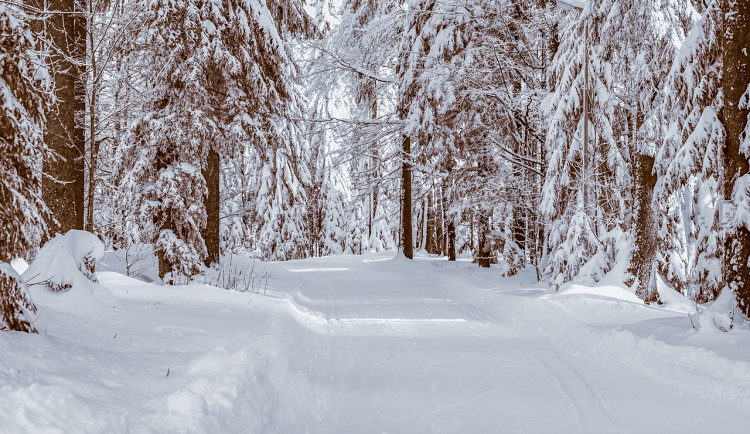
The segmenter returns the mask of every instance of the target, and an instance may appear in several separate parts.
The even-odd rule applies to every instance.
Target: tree
[[[684,24],[688,15],[686,6],[679,2],[648,1],[620,2],[622,13],[611,14],[616,18],[608,21],[604,32],[611,34],[610,40],[617,60],[613,65],[612,73],[618,83],[622,83],[618,96],[620,112],[619,122],[625,126],[621,147],[630,155],[629,165],[633,182],[632,199],[628,199],[632,205],[629,230],[633,235],[633,246],[630,256],[627,284],[635,286],[637,295],[649,303],[658,300],[656,289],[656,256],[658,244],[657,229],[657,212],[652,201],[657,181],[655,166],[656,153],[666,130],[665,121],[660,110],[664,103],[664,90],[678,46],[686,38]]]
[[[86,148],[85,123],[81,120],[85,110],[85,97],[86,79],[85,72],[87,14],[82,2],[75,0],[36,0],[31,3],[38,9],[48,13],[44,20],[38,21],[44,25],[39,31],[43,32],[50,44],[46,61],[52,70],[55,87],[56,103],[47,110],[44,134],[44,141],[59,158],[45,158],[43,171],[50,176],[43,177],[43,198],[51,212],[51,231],[64,233],[72,229],[84,229],[85,189],[84,159]]]
[[[36,332],[29,317],[36,309],[21,278],[9,265],[10,261],[18,257],[24,257],[33,245],[35,231],[46,231],[45,216],[49,212],[41,197],[42,177],[38,169],[40,160],[51,157],[44,143],[42,128],[45,110],[48,106],[51,81],[42,59],[33,51],[35,42],[25,14],[10,4],[0,3],[0,108],[0,181],[0,226],[2,233],[0,240],[0,329]]]
[[[145,113],[134,129],[136,144],[130,151],[131,174],[124,182],[132,188],[142,226],[154,225],[157,231],[154,242],[160,265],[160,277],[174,271],[188,275],[194,274],[202,262],[212,263],[218,260],[220,237],[220,159],[240,155],[240,147],[252,145],[262,150],[258,155],[265,156],[264,164],[278,165],[290,148],[292,129],[283,123],[294,101],[289,76],[295,69],[279,29],[297,31],[304,22],[298,1],[267,5],[256,0],[186,0],[176,2],[160,1],[152,2],[144,13],[144,26],[149,29],[145,42],[151,61],[150,68],[144,71],[151,94]]]
[[[620,124],[616,120],[613,76],[611,72],[615,61],[607,44],[615,36],[605,33],[610,19],[619,16],[619,3],[608,0],[587,2],[579,16],[568,18],[554,62],[550,80],[555,90],[549,103],[551,117],[545,144],[548,161],[541,208],[549,223],[549,246],[552,250],[546,272],[554,285],[558,286],[579,276],[599,280],[612,266],[616,257],[615,247],[623,224],[625,207],[623,194],[629,181],[628,162],[618,147],[616,130]]]
[[[655,171],[658,175],[654,193],[654,203],[659,204],[657,220],[658,230],[657,270],[669,285],[686,296],[699,302],[711,301],[717,296],[722,280],[720,261],[722,248],[719,212],[720,187],[722,152],[726,132],[720,117],[724,107],[722,92],[722,55],[721,51],[722,13],[719,1],[711,1],[692,27],[676,55],[663,88],[664,100],[660,116],[666,130],[655,158]]]
[[[724,27],[722,53],[723,57],[723,80],[724,102],[723,118],[726,134],[723,150],[723,186],[725,206],[735,208],[727,212],[731,218],[726,228],[726,237],[724,241],[723,275],[727,288],[735,293],[738,305],[745,317],[750,318],[750,167],[748,160],[750,156],[750,86],[750,59],[747,54],[750,47],[750,35],[747,31],[750,26],[750,0],[727,0],[724,9]]]

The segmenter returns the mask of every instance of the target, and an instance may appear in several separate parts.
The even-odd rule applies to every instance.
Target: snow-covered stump
[[[25,284],[23,280],[13,268],[8,263],[0,262],[0,330],[9,330],[36,333],[36,330],[31,319],[31,314],[36,313],[36,308]]]

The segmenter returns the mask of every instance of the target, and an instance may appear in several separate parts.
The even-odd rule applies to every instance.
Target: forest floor
[[[626,290],[616,286],[591,288],[576,285],[556,294],[537,284],[533,268],[511,278],[501,278],[496,269],[480,269],[468,261],[449,262],[439,258],[420,257],[412,262],[389,254],[339,257],[263,264],[270,277],[259,293],[222,290],[207,285],[155,286],[111,271],[99,273],[100,282],[113,293],[116,306],[57,306],[45,298],[39,307],[38,334],[0,333],[0,431],[11,433],[159,433],[180,432],[223,433],[413,433],[742,432],[750,425],[750,332],[738,329],[725,334],[712,327],[694,328],[689,315],[676,309],[642,305]]]

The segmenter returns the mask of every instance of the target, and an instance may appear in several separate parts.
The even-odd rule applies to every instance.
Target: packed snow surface
[[[58,310],[54,297],[39,298],[38,335],[0,333],[0,431],[11,433],[411,433],[743,432],[750,423],[750,335],[742,329],[723,333],[712,327],[696,327],[685,312],[643,305],[619,287],[573,287],[555,294],[535,282],[533,269],[513,278],[500,278],[496,269],[480,269],[467,261],[452,262],[424,257],[411,262],[383,254],[261,264],[271,276],[259,293],[228,291],[204,285],[156,286],[112,272],[99,272],[98,281],[111,292],[118,303],[74,312],[65,304]]]

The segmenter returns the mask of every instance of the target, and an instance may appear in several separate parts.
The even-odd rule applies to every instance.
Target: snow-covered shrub
[[[61,291],[70,289],[74,285],[80,283],[80,279],[93,280],[96,261],[104,255],[104,247],[100,240],[94,235],[84,231],[72,230],[63,235],[58,235],[44,245],[38,254],[36,259],[29,267],[24,274],[28,281],[32,281],[36,284],[42,283],[49,289],[53,291]]]
[[[206,269],[200,274],[192,277],[191,281],[195,283],[203,283],[225,289],[233,290],[241,292],[265,292],[272,274],[268,269],[265,263],[245,253],[241,252],[238,254],[229,253],[222,256],[220,263]],[[190,283],[186,281],[183,283]]]
[[[97,261],[97,269],[100,271],[111,271],[123,274],[147,282],[152,282],[159,281],[158,270],[158,262],[152,244],[134,242],[130,242],[124,247],[110,251],[107,251],[101,259]]]
[[[111,293],[105,288],[95,282],[94,270],[96,261],[104,255],[104,247],[100,240],[92,234],[84,231],[73,230],[63,235],[58,235],[43,246],[40,250],[36,259],[22,275],[25,280],[35,300],[43,304],[56,306],[66,309],[78,310],[88,306],[101,307],[101,305],[112,306],[117,304]],[[61,299],[53,297],[65,292],[64,303]]]
[[[36,333],[31,320],[31,314],[36,312],[36,308],[25,285],[23,280],[9,264],[0,261],[0,330],[12,330]]]

